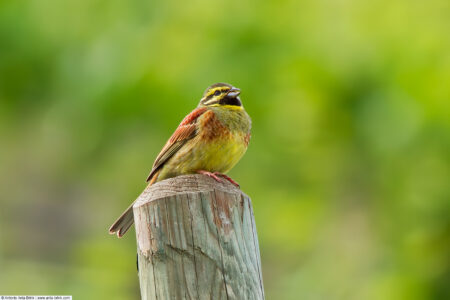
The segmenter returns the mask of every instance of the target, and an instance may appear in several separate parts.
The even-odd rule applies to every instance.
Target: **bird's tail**
[[[134,223],[133,206],[135,202],[133,202],[122,214],[112,225],[109,230],[110,235],[111,234],[116,234],[119,238],[123,236],[133,224]],[[149,186],[156,182],[156,180],[159,174],[159,172],[157,172],[151,179],[148,185]]]
[[[133,224],[134,222],[133,208],[134,202],[122,213],[122,214],[113,224],[110,228],[109,231],[110,234],[116,234],[119,238],[123,236]]]

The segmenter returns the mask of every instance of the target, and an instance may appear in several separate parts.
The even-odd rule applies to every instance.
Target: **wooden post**
[[[133,208],[137,236],[140,286],[142,299],[264,299],[264,293],[259,248],[252,206],[250,198],[229,182],[219,183],[204,175],[180,176],[162,181],[150,186],[140,195]]]

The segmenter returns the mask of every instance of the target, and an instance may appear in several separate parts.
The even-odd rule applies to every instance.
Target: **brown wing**
[[[180,124],[176,130],[164,146],[154,162],[153,167],[146,181],[150,181],[163,164],[175,154],[187,141],[191,139],[197,134],[196,129],[196,123],[198,118],[207,110],[204,106],[196,109],[186,116]]]

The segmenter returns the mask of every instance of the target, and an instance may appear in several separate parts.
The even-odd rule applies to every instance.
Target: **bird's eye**
[[[221,92],[218,90],[217,89],[214,93],[215,97],[216,96],[220,95]]]

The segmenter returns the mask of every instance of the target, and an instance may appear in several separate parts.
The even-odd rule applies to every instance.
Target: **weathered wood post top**
[[[148,187],[139,197],[133,207],[137,238],[138,250],[140,286],[142,299],[264,299],[264,294],[259,247],[251,200],[247,195],[227,181],[220,183],[204,175],[186,175],[165,180]]]

